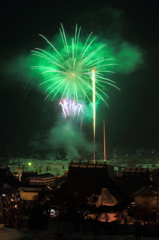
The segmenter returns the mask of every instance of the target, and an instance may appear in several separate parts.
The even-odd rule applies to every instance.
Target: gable
[[[139,192],[134,195],[136,197],[140,196],[141,197],[150,197],[158,195],[154,192],[148,189],[145,189]]]

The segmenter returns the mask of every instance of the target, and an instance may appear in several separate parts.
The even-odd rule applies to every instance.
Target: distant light
[[[31,166],[33,164],[30,162],[28,162],[28,165]]]

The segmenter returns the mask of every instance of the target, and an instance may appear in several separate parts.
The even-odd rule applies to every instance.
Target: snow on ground
[[[48,231],[31,230],[27,229],[23,229],[24,232],[28,234],[31,238],[33,240],[56,240],[60,239],[65,240],[82,240],[80,239],[89,240],[134,240],[135,238],[133,234],[133,226],[126,227],[121,225],[119,227],[119,231],[120,231],[119,235],[114,231],[112,235],[108,235],[107,230],[98,227],[96,236],[92,231],[92,227],[89,228],[87,225],[87,231],[84,235],[82,227],[82,225],[79,232],[75,232],[75,225],[71,223],[65,222],[59,222],[59,230],[60,236],[61,237],[57,236],[57,224],[56,220],[51,220],[49,224]],[[144,237],[142,236],[140,240],[149,240],[153,239],[154,240],[158,240],[159,238],[150,238]]]
[[[23,171],[37,171],[37,172],[42,174],[45,173],[49,173],[55,175],[59,174],[62,175],[64,171],[68,171],[70,160],[44,159],[46,160],[32,159],[18,158],[14,159],[10,159],[9,162],[5,163],[10,167],[11,172],[17,172],[18,167],[23,169]],[[154,168],[154,166],[151,164],[135,164],[135,167],[139,167],[150,168],[148,169]],[[107,161],[108,164],[115,165],[119,165],[124,167],[128,167],[128,165],[126,164],[121,164],[111,161]],[[4,160],[0,159],[0,165],[3,164],[4,164]],[[103,163],[103,160],[98,160],[98,163]],[[159,167],[159,164],[155,164],[155,167],[158,167]],[[31,165],[28,164],[31,163]]]
[[[92,234],[92,228],[88,229],[88,231],[84,234],[82,229],[78,232],[74,232],[74,225],[70,223],[66,223],[60,222],[59,224],[60,236],[57,236],[57,223],[55,220],[51,220],[49,224],[48,231],[44,231],[36,230],[35,229],[31,230],[26,228],[19,231],[15,229],[11,228],[4,227],[3,225],[0,225],[0,239],[3,240],[60,240],[58,239],[65,240],[82,240],[80,239],[89,240],[134,240],[135,238],[133,234],[132,233],[132,229],[125,228],[125,226],[122,226],[124,231],[124,234],[119,233],[121,234],[108,235],[105,230],[103,231],[98,229],[96,234],[95,236],[93,232]],[[159,238],[155,238],[149,237],[149,238],[141,236],[140,240],[158,240]]]
[[[43,160],[35,159],[15,158],[17,159],[10,159],[8,163],[7,164],[8,167],[10,168],[11,172],[17,172],[17,168],[18,169],[22,168],[23,170],[21,171],[36,171],[40,173],[42,174],[45,173],[49,173],[55,175],[59,174],[62,175],[64,174],[64,171],[68,171],[70,160],[61,160],[47,159]],[[98,163],[103,163],[103,160],[98,160]],[[91,162],[94,163],[93,159],[92,161],[88,161],[91,163]],[[0,163],[1,165],[1,160]],[[75,160],[74,162],[76,162]],[[79,162],[78,160],[77,162]],[[40,169],[40,172],[39,171]]]
[[[3,226],[5,225],[0,225],[0,239],[3,240],[32,240],[31,237],[27,236],[29,235],[25,233],[24,232],[20,231],[17,230],[12,228],[7,228]]]
[[[10,168],[11,172],[16,172],[18,171],[16,170],[21,168],[23,172],[27,172],[26,171],[32,172],[36,171],[40,173],[41,174],[45,173],[49,173],[55,175],[59,174],[61,175],[65,174],[63,172],[68,170],[69,162],[71,161],[53,160],[44,160],[32,159],[28,159],[18,158],[20,159],[10,160],[8,164],[6,165]]]

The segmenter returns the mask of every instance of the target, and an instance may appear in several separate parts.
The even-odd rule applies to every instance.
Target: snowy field
[[[22,169],[23,172],[28,171],[37,171],[39,174],[48,173],[55,175],[60,174],[58,175],[63,175],[65,171],[68,171],[70,160],[45,160],[31,159],[19,158],[14,160],[11,159],[8,163],[7,161],[6,165],[10,168],[11,172],[17,172],[17,169]],[[99,163],[103,163],[105,161],[101,160],[97,162]],[[3,164],[6,164],[4,163],[3,161]],[[93,164],[93,159],[92,161]],[[75,161],[78,162],[80,161]],[[91,164],[91,161],[89,161],[90,162]]]
[[[24,159],[18,158],[20,159],[10,160],[8,164],[6,165],[10,168],[11,172],[17,172],[17,169],[22,169],[23,172],[29,171],[32,172],[37,171],[39,174],[48,173],[55,175],[60,174],[58,175],[62,175],[64,174],[63,172],[68,170],[69,162],[71,161],[53,160],[46,160],[28,159]]]
[[[31,159],[19,158],[14,160],[10,159],[9,162],[6,163],[6,165],[10,168],[11,172],[17,172],[17,169],[22,169],[23,172],[28,172],[26,171],[34,172],[38,172],[39,174],[48,173],[55,175],[63,175],[64,173],[64,172],[68,171],[70,160],[47,160]],[[135,164],[134,167],[136,167],[141,168],[141,167],[150,169],[159,167],[159,164],[156,164],[152,166],[152,164],[143,164],[145,165],[139,164]],[[109,161],[108,164],[117,165],[118,167],[118,164]],[[127,167],[128,167],[127,164],[120,164],[120,166]],[[98,163],[102,163],[104,162],[103,160],[99,160]],[[4,162],[4,161],[0,161],[0,165],[5,163]]]
[[[50,160],[28,159],[22,158],[18,158],[14,160],[10,159],[9,162],[5,163],[3,162],[5,161],[0,161],[0,164],[5,164],[9,167],[10,167],[11,172],[17,172],[17,169],[22,169],[22,171],[35,171],[39,173],[39,174],[48,173],[55,175],[63,175],[65,171],[68,171],[70,160]],[[142,168],[140,167],[152,169],[155,168],[159,168],[159,164],[148,164],[140,165],[142,164],[137,164],[133,166],[135,167]],[[113,165],[118,166],[118,164],[109,161],[109,162],[106,163]],[[120,166],[127,167],[129,167],[125,164],[120,164]],[[103,160],[99,160],[98,163],[102,163],[104,162]],[[93,164],[93,159],[92,162]]]

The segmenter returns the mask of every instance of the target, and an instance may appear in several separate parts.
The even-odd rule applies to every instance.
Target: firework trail
[[[83,105],[81,104],[76,104],[75,100],[69,100],[69,101],[65,99],[62,99],[59,103],[59,105],[61,105],[64,118],[70,118],[68,117],[74,118],[80,116],[81,118],[84,113],[83,109]]]
[[[96,149],[95,150],[96,135],[96,88],[95,75],[95,71],[93,68],[92,73],[92,90],[93,90],[92,94],[92,98],[93,114],[93,127],[94,143],[94,162],[96,158],[95,154],[97,152],[95,151]]]
[[[103,121],[103,138],[104,142],[103,140],[104,146],[104,162],[106,162],[106,130],[105,121]]]
[[[40,35],[48,44],[52,51],[46,51],[39,48],[36,48],[31,52],[42,60],[42,64],[32,67],[34,69],[39,69],[41,73],[47,76],[47,80],[43,81],[40,85],[44,85],[46,94],[46,100],[49,96],[53,100],[56,96],[60,94],[60,99],[67,98],[73,98],[78,103],[79,99],[87,98],[91,103],[90,94],[93,90],[92,81],[92,69],[95,69],[96,73],[96,89],[95,93],[96,97],[100,99],[107,104],[106,101],[107,95],[104,90],[106,86],[110,86],[114,87],[118,89],[115,82],[105,77],[105,73],[109,73],[112,72],[107,69],[110,65],[114,65],[114,63],[110,63],[113,59],[103,57],[103,51],[107,44],[100,44],[95,42],[96,37],[92,37],[92,33],[91,32],[83,44],[80,40],[80,36],[81,28],[76,25],[74,37],[71,39],[67,39],[64,29],[61,23],[60,34],[62,43],[62,47],[59,52],[56,47],[46,38],[42,35]]]

